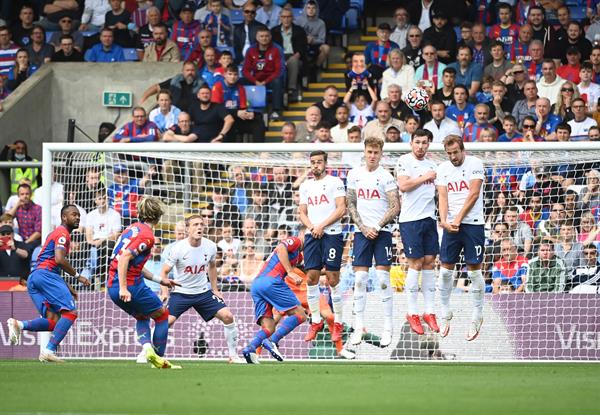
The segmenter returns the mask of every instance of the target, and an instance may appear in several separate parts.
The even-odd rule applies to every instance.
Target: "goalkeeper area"
[[[588,414],[597,413],[597,380],[600,375],[600,364],[482,364],[419,364],[297,363],[249,365],[230,365],[214,362],[183,362],[184,368],[178,371],[150,370],[147,366],[123,361],[72,361],[64,365],[44,365],[31,361],[0,361],[0,388],[3,392],[1,410],[3,414],[31,413],[46,414],[184,414],[199,413],[224,415],[278,413],[305,415],[312,414],[396,414],[406,412],[424,415],[455,414]]]

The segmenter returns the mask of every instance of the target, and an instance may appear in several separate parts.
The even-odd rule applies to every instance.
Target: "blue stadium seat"
[[[90,37],[95,35],[99,32],[96,30],[86,30],[88,31],[83,31],[81,32],[82,36],[86,37]]]
[[[580,6],[569,6],[570,13],[571,17],[571,19],[578,22],[582,22],[586,17],[586,7],[582,5]]]
[[[243,18],[243,11],[240,9],[234,9],[230,10],[230,19],[232,24],[236,24],[243,23],[244,19]]]
[[[460,41],[462,38],[461,34],[461,30],[460,26],[455,26],[453,27],[456,35],[457,41]]]
[[[293,13],[293,22],[296,24],[298,24],[299,19],[303,16],[304,12],[305,11],[301,8],[294,8],[292,9]]]
[[[46,38],[45,36],[46,43],[50,43],[50,41],[52,37],[55,32],[53,31],[46,31]]]
[[[266,87],[263,85],[258,86],[254,85],[246,85],[244,86],[248,103],[248,111],[255,111],[259,112],[266,107],[266,93],[267,95]]]
[[[140,60],[138,58],[137,52],[135,48],[124,48],[123,50],[124,52],[126,62],[127,61],[136,61]]]

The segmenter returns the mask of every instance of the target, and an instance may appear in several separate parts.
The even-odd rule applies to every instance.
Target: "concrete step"
[[[294,110],[301,109],[305,109],[312,105],[312,102],[304,101],[302,102],[298,102],[289,104],[289,108]]]
[[[328,65],[328,70],[345,70],[346,68],[346,64],[344,63],[333,63]]]
[[[360,45],[349,45],[348,47],[348,51],[353,52],[361,52],[365,50],[366,46],[367,45],[358,44]]]
[[[377,30],[377,26],[368,26],[367,28],[367,32],[368,34],[372,34],[375,35]]]
[[[288,111],[283,111],[282,115],[287,119],[288,118],[302,116],[300,117],[304,117],[304,111],[302,110],[286,110]]]
[[[318,89],[322,90],[328,86],[333,85],[339,89],[345,88],[346,87],[345,82],[318,82],[314,83],[309,83],[308,88],[310,90]]]
[[[360,37],[360,41],[363,42],[370,42],[378,40],[376,35],[364,35]]]
[[[321,74],[321,78],[329,80],[330,79],[338,79],[338,78],[343,80],[345,75],[343,72],[326,72]]]

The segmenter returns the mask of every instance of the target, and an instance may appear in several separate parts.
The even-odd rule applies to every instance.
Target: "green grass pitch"
[[[182,362],[183,370],[157,370],[129,361],[71,361],[63,365],[42,364],[36,361],[0,361],[0,414],[80,414],[215,414],[219,415],[274,414],[288,415],[353,414],[369,415],[392,414],[438,415],[453,414],[512,414],[600,414],[598,387],[600,364],[422,364],[298,363],[286,362],[279,364],[269,362],[259,365],[231,365],[215,362]]]

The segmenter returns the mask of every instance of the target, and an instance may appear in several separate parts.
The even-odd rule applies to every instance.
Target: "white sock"
[[[238,331],[237,326],[235,321],[230,324],[223,324],[224,333],[226,340],[230,357],[234,357],[237,356],[238,340]]]
[[[435,270],[422,270],[421,285],[421,289],[423,294],[425,305],[425,314],[435,314],[435,301],[436,281]]]
[[[338,282],[338,285],[331,287],[331,296],[334,315],[334,322],[339,323],[343,321],[342,317],[343,309],[342,297]]]
[[[355,331],[362,332],[364,325],[364,312],[366,304],[366,295],[368,276],[368,271],[355,271],[355,279],[354,300],[353,309],[355,317],[355,323],[354,327]]]
[[[440,298],[442,313],[442,317],[446,317],[450,311],[450,297],[452,292],[454,281],[454,270],[450,270],[443,267],[440,268],[438,287],[440,294]]]
[[[376,273],[380,287],[381,299],[383,307],[383,315],[384,331],[392,331],[393,299],[392,290],[390,282],[390,272],[383,270],[376,270]]]
[[[143,347],[143,351],[147,351],[149,349],[154,350],[154,349],[151,342],[147,342],[149,343],[145,343],[141,346]]]
[[[472,302],[473,310],[472,317],[473,321],[480,320],[483,316],[484,295],[485,291],[485,283],[482,274],[482,270],[476,270],[474,271],[468,271],[468,276],[471,282],[471,286],[470,291]]]
[[[16,320],[17,324],[20,329],[23,329],[24,327],[24,325],[22,321],[18,320]]]
[[[408,313],[410,315],[414,315],[418,314],[417,300],[418,296],[419,286],[418,281],[418,277],[419,271],[409,268],[407,274],[405,282],[405,289],[407,297]]]
[[[318,284],[314,285],[307,285],[307,300],[309,308],[311,312],[311,320],[313,324],[317,324],[321,322],[320,305],[320,293]]]

